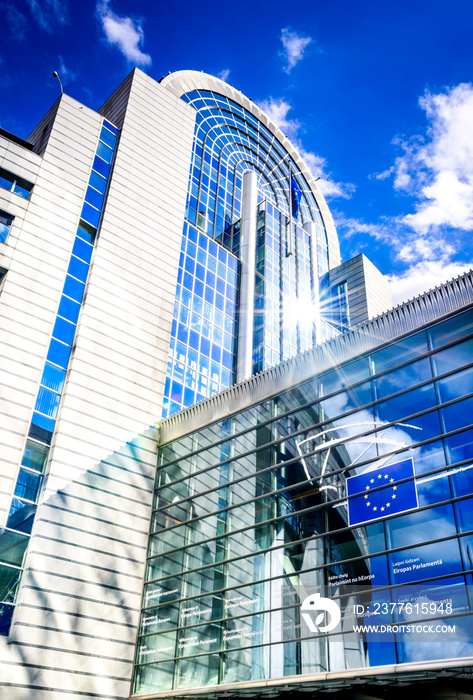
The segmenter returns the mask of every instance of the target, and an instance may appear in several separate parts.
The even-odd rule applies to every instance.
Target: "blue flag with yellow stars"
[[[359,475],[347,478],[346,483],[347,488],[349,525],[353,526],[410,510],[418,507],[418,501],[416,484],[414,476],[414,467],[412,459],[407,459],[397,463],[382,467],[376,470]]]
[[[302,193],[293,176],[291,172],[290,178],[291,192],[292,215],[294,219],[298,219],[299,208],[299,204],[302,194]]]

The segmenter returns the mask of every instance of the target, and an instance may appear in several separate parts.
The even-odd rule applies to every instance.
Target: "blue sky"
[[[157,79],[171,71],[190,68],[221,76],[259,104],[294,142],[318,177],[340,233],[343,260],[363,251],[392,281],[395,301],[402,301],[470,268],[473,261],[473,4],[467,0],[417,0],[390,2],[341,0],[335,3],[301,0],[297,3],[240,0],[237,4],[215,2],[154,3],[149,0],[108,0],[76,2],[55,0],[1,0],[4,29],[0,57],[0,126],[25,138],[59,94],[51,70],[58,70],[67,93],[96,110],[135,64]]]

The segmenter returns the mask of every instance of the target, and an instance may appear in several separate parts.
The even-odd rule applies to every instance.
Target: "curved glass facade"
[[[321,673],[444,659],[460,659],[473,655],[472,579],[473,507],[473,309],[369,353],[160,448],[133,693],[138,694]],[[321,614],[310,616],[313,603]]]
[[[321,213],[309,185],[300,173],[295,162],[271,132],[244,107],[222,95],[205,90],[192,90],[181,98],[197,112],[179,273],[163,413],[165,417],[230,386],[236,380],[234,372],[237,354],[237,329],[239,245],[243,174],[250,169],[257,173],[258,200],[257,223],[258,227],[253,372],[259,372],[314,345],[316,317],[313,299],[318,293],[317,277],[325,273],[329,266],[327,235]],[[298,214],[289,226],[290,172],[301,193]],[[334,334],[329,324],[321,321],[321,334],[324,339]],[[310,223],[315,226],[314,241],[304,226]]]

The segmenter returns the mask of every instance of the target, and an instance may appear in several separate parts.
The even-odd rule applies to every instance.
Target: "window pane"
[[[41,485],[42,475],[22,469],[20,469],[14,493],[16,497],[35,502]]]
[[[7,527],[22,533],[30,534],[31,532],[37,507],[36,504],[26,503],[17,498],[13,498],[7,522]],[[29,538],[25,539],[27,543]]]
[[[472,424],[473,420],[473,397],[459,402],[448,407],[440,410],[443,427],[445,432],[449,432]]]
[[[445,373],[470,363],[473,361],[473,338],[446,349],[431,356],[435,374],[438,375]]]
[[[369,362],[367,357],[366,357],[341,367],[326,374],[320,377],[321,395],[322,397],[341,388],[344,388],[364,378],[369,376]]]
[[[431,378],[432,375],[429,358],[425,358],[396,370],[374,380],[376,391],[376,397],[381,398],[402,390],[407,387],[412,386],[423,381]]]
[[[13,180],[13,178],[9,176],[9,174],[2,170],[0,170],[0,187],[9,191],[11,191],[13,187],[14,178]]]
[[[60,399],[60,395],[49,390],[43,387],[40,387],[36,401],[35,410],[40,412],[53,418],[57,416],[57,411]]]
[[[16,566],[22,566],[24,556],[29,540],[29,538],[13,532],[3,531],[0,537],[0,561],[9,564]]]
[[[53,337],[60,340],[69,345],[71,345],[73,340],[74,335],[76,326],[73,324],[57,316],[53,331]]]
[[[103,195],[101,194],[93,188],[89,186],[87,189],[86,194],[85,200],[94,207],[99,210],[103,209],[102,208],[103,202]]]
[[[29,198],[32,187],[26,183],[21,183],[17,181],[15,184],[14,188],[14,192],[22,197],[22,198],[27,199]]]
[[[103,126],[100,135],[100,140],[106,143],[109,147],[113,149],[115,147],[116,141],[116,136],[108,129],[104,127]]]
[[[36,443],[30,440],[27,440],[21,463],[23,466],[28,467],[37,471],[42,472],[49,453],[49,449],[47,446]]]
[[[5,636],[9,634],[14,607],[13,605],[3,604],[0,607],[0,635]]]
[[[77,321],[80,309],[80,304],[72,300],[67,297],[63,296],[61,299],[58,311],[58,315],[70,321],[75,324]]]
[[[67,274],[66,279],[64,286],[63,293],[68,296],[80,303],[82,300],[84,289],[84,284],[75,279]]]
[[[438,325],[429,330],[428,333],[431,344],[434,349],[460,338],[473,332],[473,310],[470,310]]]
[[[111,163],[113,156],[113,150],[104,143],[100,141],[99,142],[97,146],[97,155],[99,156],[108,163]]]
[[[72,256],[69,264],[68,273],[79,280],[85,283],[87,276],[89,267],[88,264],[77,258]]]
[[[94,243],[96,231],[93,227],[88,227],[86,224],[82,223],[78,227],[76,233],[77,236],[85,241],[91,245],[95,244]]]
[[[96,156],[93,165],[93,169],[101,175],[107,179],[110,171],[110,165],[103,160],[103,159]]]
[[[111,134],[118,135],[118,129],[109,122],[108,121],[104,119],[103,121],[103,125],[113,133]]]
[[[394,421],[436,405],[435,393],[432,383],[423,387],[409,391],[402,395],[381,403],[376,406],[376,415],[379,420],[390,422]]]
[[[459,434],[449,437],[444,440],[448,463],[451,464],[466,460],[473,459],[473,430],[468,430]]]
[[[32,426],[35,426],[41,429],[46,433],[52,435],[54,428],[55,424],[55,420],[50,417],[44,415],[34,411],[32,419]]]
[[[373,372],[376,374],[407,361],[415,358],[424,353],[428,350],[425,333],[420,333],[409,337],[399,342],[372,354],[371,358],[373,365]]]
[[[42,385],[57,392],[61,392],[65,376],[65,371],[57,367],[46,362],[41,381]]]
[[[14,602],[21,574],[21,570],[5,566],[0,565],[0,602]],[[1,608],[4,606],[0,606],[0,617],[1,615]]]
[[[14,218],[6,213],[0,210],[0,242],[5,242],[8,236],[9,231]]]
[[[102,194],[104,194],[106,188],[107,180],[92,169],[89,180],[90,184],[97,190]]]
[[[71,347],[63,344],[54,339],[52,339],[50,343],[49,352],[48,350],[47,360],[61,367],[66,368],[68,363],[71,350]]]
[[[446,402],[473,392],[473,367],[456,373],[436,382],[439,394],[440,402]]]
[[[100,216],[100,212],[94,208],[85,201],[81,213],[81,218],[96,228],[97,228],[99,222]]]

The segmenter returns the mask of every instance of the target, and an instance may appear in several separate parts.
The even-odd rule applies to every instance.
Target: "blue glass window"
[[[53,337],[64,342],[69,345],[71,345],[74,337],[75,331],[76,326],[61,318],[57,316],[53,331]]]
[[[207,338],[201,337],[200,346],[200,352],[207,357],[210,357],[210,342]]]
[[[379,399],[402,390],[407,387],[415,385],[431,378],[432,375],[429,358],[425,358],[388,373],[374,380],[374,384],[376,388],[376,397]]]
[[[81,214],[81,218],[92,225],[97,228],[99,222],[100,216],[100,212],[94,208],[86,202],[84,202]]]
[[[469,464],[449,471],[454,497],[458,497],[468,495],[473,495],[473,465]]]
[[[473,360],[473,338],[470,339],[432,355],[432,360],[435,374],[438,375],[445,373],[458,368],[464,365],[470,364]]]
[[[88,263],[89,263],[93,250],[92,246],[88,244],[80,238],[76,237],[73,247],[72,253],[79,258]]]
[[[435,522],[435,531],[438,537],[444,537],[456,535],[456,528],[453,513],[452,504],[441,506],[435,508],[422,511],[414,511],[408,514],[387,520],[385,523],[389,548],[405,547],[431,540],[432,538],[432,523]]]
[[[24,466],[37,471],[40,472],[44,471],[44,467],[49,453],[49,449],[47,446],[36,443],[31,440],[27,440],[21,463]]]
[[[62,391],[63,384],[65,377],[65,370],[46,362],[44,368],[42,377],[41,382],[42,385],[59,393]]]
[[[63,293],[69,297],[70,297],[79,303],[82,301],[85,285],[67,274],[63,290]]]
[[[36,501],[37,496],[41,485],[42,475],[37,473],[27,471],[23,469],[20,469],[14,493],[16,497],[32,501]]]
[[[53,392],[41,386],[39,389],[35,407],[35,410],[53,418],[56,417],[60,399],[60,395]]]
[[[12,500],[6,527],[29,535],[31,532],[37,507],[36,504],[26,503],[15,497]]]
[[[473,333],[473,310],[469,310],[428,330],[428,335],[433,349],[440,347],[457,339],[462,339],[465,335]]]
[[[473,367],[469,368],[444,378],[436,382],[440,400],[443,403],[473,392]]]
[[[444,439],[448,464],[453,464],[461,461],[473,459],[473,430],[468,430]]]
[[[67,368],[68,363],[71,350],[71,347],[53,339],[52,338],[48,351],[47,360],[64,368]]]
[[[113,150],[104,143],[99,140],[97,147],[97,155],[109,164],[111,163],[113,156]]]
[[[89,179],[90,185],[100,192],[103,196],[105,193],[107,184],[107,180],[96,172],[91,170],[91,174]]]
[[[473,530],[473,499],[467,499],[462,501],[455,503],[455,510],[459,524],[459,528],[460,532],[465,532]]]
[[[49,444],[54,430],[55,420],[51,418],[38,413],[34,411],[31,423],[29,435],[33,438],[37,437],[41,441],[46,442]]]
[[[83,282],[86,282],[89,267],[87,263],[85,263],[77,258],[72,256],[69,263],[68,272],[69,274]]]
[[[112,133],[108,128],[102,127],[100,134],[100,140],[107,144],[111,149],[115,149],[116,139],[116,133]]]
[[[64,318],[65,318],[73,323],[77,323],[78,318],[80,309],[80,304],[67,297],[63,296],[62,295],[58,311],[58,314]]]
[[[103,125],[107,128],[116,136],[118,135],[118,131],[116,127],[111,124],[111,123],[104,119],[103,121]]]
[[[384,371],[409,360],[414,359],[427,352],[428,348],[426,334],[422,332],[407,338],[397,343],[391,345],[370,355],[373,366],[373,373],[375,374]]]
[[[13,603],[15,599],[17,590],[21,575],[21,570],[6,566],[0,565],[0,602],[3,603],[8,602]],[[0,634],[7,634],[9,631],[3,632],[3,617],[5,609],[10,610],[11,606],[0,605]]]
[[[5,242],[8,236],[14,217],[6,213],[7,212],[0,211],[0,242],[3,243]]]
[[[102,208],[104,196],[93,188],[89,186],[87,189],[85,198],[87,202],[100,211]]]
[[[394,421],[436,405],[435,393],[432,384],[420,388],[409,391],[402,395],[381,403],[376,406],[376,415],[379,420],[390,422]]]
[[[456,403],[440,410],[443,427],[445,432],[449,432],[473,424],[473,397]]]
[[[108,178],[110,171],[110,165],[100,158],[95,156],[93,164],[93,169],[103,176],[103,177]]]

